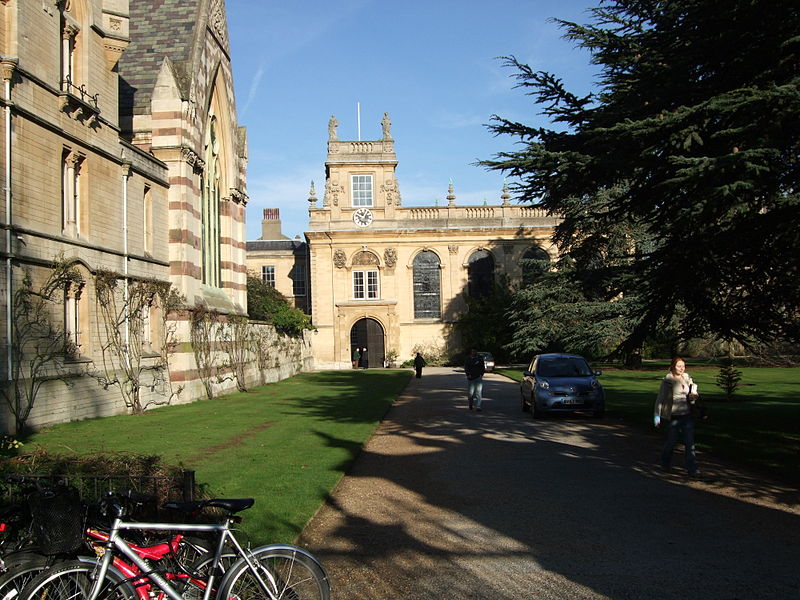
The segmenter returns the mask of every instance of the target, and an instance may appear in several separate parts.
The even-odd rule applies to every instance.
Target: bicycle
[[[96,560],[96,547],[108,540],[107,523],[90,509],[97,505],[83,505],[74,488],[43,486],[40,478],[32,479],[36,487],[25,492],[29,502],[16,505],[26,508],[29,533],[26,543],[16,545],[14,550],[5,554],[0,561],[0,597],[4,600],[16,597],[23,588],[43,571],[69,560],[85,562]],[[183,582],[190,581],[187,565],[193,565],[210,552],[202,540],[191,540],[178,533],[166,541],[149,539],[144,531],[140,539],[130,547],[142,557],[156,561],[170,579]],[[115,493],[119,497],[129,501],[134,493],[139,501],[131,501],[131,510],[136,510],[146,502],[154,501],[155,497],[128,491]],[[136,567],[115,557],[113,563],[115,568],[128,577],[140,573]],[[32,480],[22,475],[7,479],[8,483],[27,483]],[[51,500],[42,503],[40,495]],[[140,594],[141,600],[148,600],[147,595]],[[31,521],[38,526],[32,528]]]
[[[171,600],[198,600],[202,590],[202,600],[329,600],[330,588],[327,573],[317,559],[304,549],[289,545],[269,545],[250,550],[243,547],[236,537],[233,525],[241,521],[236,514],[253,506],[255,499],[216,499],[193,502],[169,503],[164,506],[190,512],[209,507],[225,510],[223,522],[218,524],[133,522],[123,520],[125,513],[124,506],[110,497],[107,505],[113,519],[101,558],[90,562],[69,562],[57,565],[35,577],[20,593],[20,600],[141,600],[166,596]],[[190,586],[182,585],[184,593],[134,550],[120,532],[138,530],[207,533],[217,534],[216,547],[209,569],[188,574]],[[119,554],[139,571],[125,574],[112,563]]]

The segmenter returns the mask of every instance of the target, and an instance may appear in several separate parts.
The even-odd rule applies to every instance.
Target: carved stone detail
[[[196,173],[202,172],[205,168],[205,161],[191,149],[185,146],[181,148],[181,159],[192,167]]]
[[[344,251],[340,249],[334,250],[333,258],[333,262],[335,267],[340,269],[345,267],[346,263],[346,255]]]
[[[360,251],[354,256],[352,261],[352,265],[365,266],[379,266],[379,258],[373,253],[369,251]]]
[[[384,261],[387,267],[394,267],[397,262],[397,253],[395,248],[390,247],[385,249],[384,254]]]
[[[448,248],[449,253],[453,255],[457,254],[459,249],[458,245],[454,244],[450,244],[449,243]]]
[[[339,200],[339,194],[344,192],[344,188],[336,181],[328,179],[325,185],[325,192],[323,198],[323,207],[334,206],[338,206]]]
[[[395,178],[391,178],[381,185],[381,190],[384,194],[385,198],[385,204],[388,206],[392,205],[393,203],[400,207],[401,201],[399,189],[399,181]]]

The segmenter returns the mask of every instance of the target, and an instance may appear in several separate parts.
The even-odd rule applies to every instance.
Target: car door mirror
[[[602,370],[596,370],[595,372],[594,370],[594,375],[597,376],[601,376],[602,374]]]

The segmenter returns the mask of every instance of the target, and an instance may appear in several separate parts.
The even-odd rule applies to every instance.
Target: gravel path
[[[486,375],[483,413],[466,410],[465,379],[460,369],[426,368],[422,379],[413,379],[347,475],[304,531],[300,543],[318,555],[330,573],[334,600],[383,599],[663,599],[800,599],[800,491],[765,481],[702,455],[698,459],[705,478],[691,481],[679,473],[666,475],[655,469],[661,438],[630,430],[609,418],[598,421],[587,417],[556,417],[535,421],[520,409],[518,385],[498,375]]]

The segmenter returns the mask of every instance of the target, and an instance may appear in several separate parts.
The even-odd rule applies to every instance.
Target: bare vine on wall
[[[173,388],[169,374],[169,357],[176,345],[175,323],[168,320],[169,314],[184,305],[183,299],[169,282],[152,279],[128,279],[117,273],[101,270],[95,274],[95,292],[101,337],[102,368],[89,373],[106,389],[115,386],[119,389],[126,407],[133,414],[141,414],[150,406],[168,404],[182,391],[183,387]],[[154,311],[161,315],[158,328],[154,328],[151,318]],[[145,400],[143,391],[150,392]]]
[[[72,385],[72,378],[77,374],[75,370],[66,366],[66,362],[77,356],[79,351],[63,327],[56,324],[57,309],[62,308],[67,297],[79,298],[86,281],[75,266],[66,264],[61,256],[54,260],[47,278],[39,288],[35,286],[30,271],[25,268],[22,282],[13,295],[11,341],[7,351],[11,355],[4,357],[11,368],[6,374],[6,379],[0,387],[0,392],[14,418],[14,435],[23,432],[41,388],[47,381],[60,381],[68,386]]]
[[[240,315],[228,315],[225,323],[220,326],[220,345],[226,356],[224,365],[230,372],[235,380],[239,391],[244,392],[248,390],[246,379],[246,368],[249,363],[254,352],[254,338],[252,328],[247,317]]]
[[[200,305],[191,310],[191,323],[190,336],[197,369],[197,373],[203,385],[208,399],[214,399],[214,385],[230,380],[233,376],[224,374],[227,365],[223,358],[217,350],[217,342],[222,336],[225,325],[218,311],[209,309],[205,305]]]

